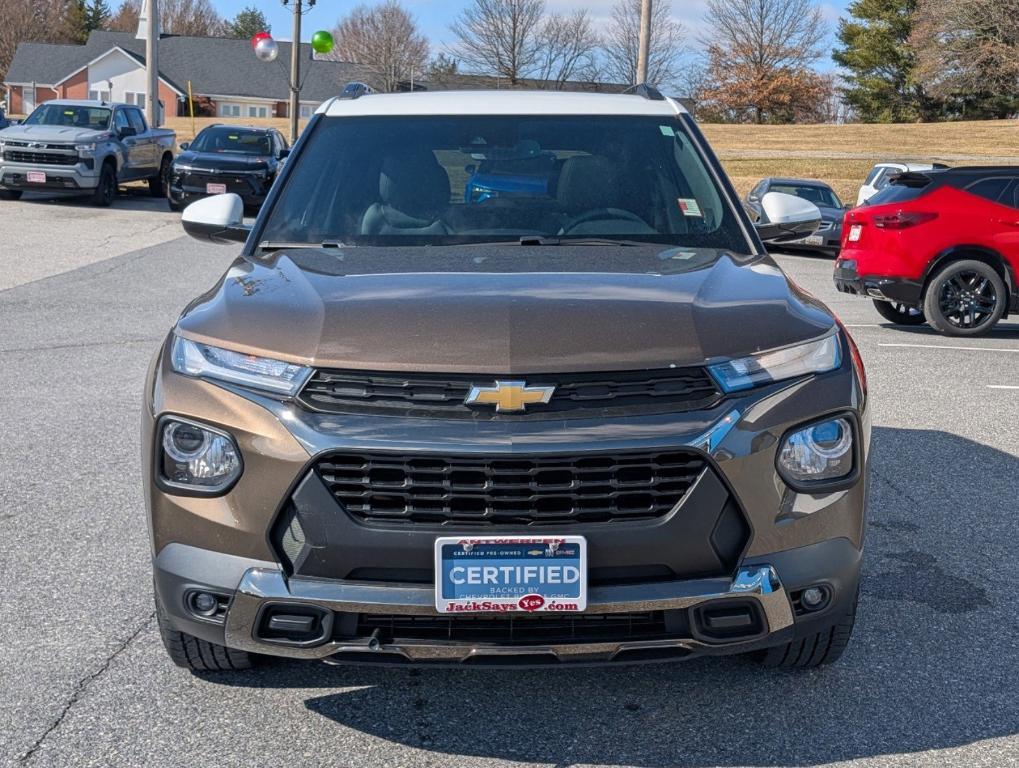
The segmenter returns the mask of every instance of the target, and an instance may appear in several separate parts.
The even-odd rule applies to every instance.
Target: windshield
[[[25,124],[36,125],[68,126],[91,130],[108,130],[112,111],[106,108],[53,104],[46,104],[39,107],[25,120]]]
[[[433,245],[488,242],[516,242],[523,238],[625,240],[748,251],[749,245],[736,218],[678,119],[634,116],[417,116],[397,117],[321,118],[312,130],[260,237],[262,241],[312,244],[331,241],[362,245]]]
[[[919,198],[926,190],[926,184],[919,184],[915,183],[905,184],[898,184],[893,182],[867,200],[867,205],[878,205],[907,202]]]
[[[815,185],[772,184],[768,191],[789,194],[809,201],[820,207],[840,208],[844,207],[835,193],[830,188]]]
[[[250,155],[266,156],[271,155],[269,135],[260,132],[240,131],[234,129],[217,127],[204,129],[190,145],[189,150],[197,152],[241,154]]]

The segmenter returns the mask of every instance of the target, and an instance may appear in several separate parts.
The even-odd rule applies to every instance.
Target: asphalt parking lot
[[[138,454],[139,412],[145,366],[183,305],[218,279],[237,249],[202,245],[185,238],[163,202],[137,197],[102,212],[74,202],[0,202],[0,691],[0,763],[9,765],[366,766],[806,766],[815,764],[1001,766],[1019,764],[1019,570],[1015,567],[1019,492],[1019,320],[1003,324],[986,338],[962,341],[886,325],[867,302],[837,294],[830,281],[831,261],[810,255],[779,258],[796,281],[831,305],[854,334],[868,368],[874,423],[868,548],[855,638],[840,664],[808,673],[766,671],[740,659],[710,659],[660,666],[528,671],[336,668],[314,663],[278,662],[247,673],[198,677],[173,666],[162,649],[155,626]]]

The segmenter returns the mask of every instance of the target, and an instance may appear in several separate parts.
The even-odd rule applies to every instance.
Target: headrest
[[[387,157],[382,164],[379,183],[379,194],[384,204],[412,217],[426,218],[437,214],[449,204],[450,190],[448,175],[430,151],[419,153]]]
[[[564,163],[560,175],[557,188],[557,197],[560,203],[566,210],[574,212],[603,208],[625,207],[625,195],[620,187],[620,176],[617,166],[607,158],[599,156],[580,156],[567,159]]]

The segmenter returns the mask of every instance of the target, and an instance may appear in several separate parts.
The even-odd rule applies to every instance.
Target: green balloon
[[[322,54],[328,53],[332,50],[334,43],[332,36],[328,31],[320,30],[313,34],[311,42],[312,47],[315,52]]]

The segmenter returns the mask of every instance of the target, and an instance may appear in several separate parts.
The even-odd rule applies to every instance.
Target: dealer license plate
[[[42,172],[30,172],[32,171],[26,173],[27,181],[30,183],[46,183],[47,180],[46,173]]]
[[[819,246],[823,245],[824,241],[823,237],[819,235],[812,235],[805,238],[804,241],[806,245],[815,246]]]
[[[223,194],[227,192],[227,188],[226,184],[216,183],[207,183],[206,188],[207,194]]]
[[[586,540],[580,536],[540,536],[532,537],[438,537],[435,542],[435,607],[440,613],[539,612],[573,612],[585,610],[587,601],[587,563]]]
[[[849,242],[857,242],[861,239],[862,231],[862,225],[856,224],[857,225],[852,225],[849,231],[848,238],[847,238]]]

